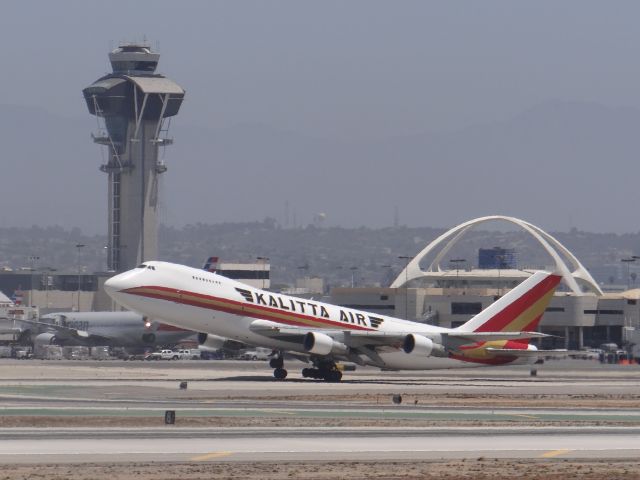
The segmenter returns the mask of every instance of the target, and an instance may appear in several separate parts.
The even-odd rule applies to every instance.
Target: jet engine
[[[34,345],[54,345],[57,339],[54,333],[42,333],[37,335],[34,339]]]
[[[405,338],[403,344],[403,349],[405,353],[424,357],[425,356],[447,356],[443,345],[434,343],[430,338],[416,334],[408,334]]]
[[[335,340],[331,337],[325,334],[316,332],[309,332],[305,335],[303,343],[304,349],[310,353],[320,355],[327,355],[332,354],[345,355],[349,353],[349,348],[344,344]]]
[[[213,351],[221,349],[236,351],[247,348],[247,345],[241,342],[225,338],[220,336],[204,333],[198,333],[197,337],[199,346],[206,350],[210,350]]]
[[[218,336],[205,333],[198,333],[197,339],[199,345],[207,348],[213,350],[217,350],[223,347],[226,339]]]

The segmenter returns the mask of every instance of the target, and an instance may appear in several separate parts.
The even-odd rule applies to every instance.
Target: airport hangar
[[[508,250],[496,249],[493,259],[479,259],[479,265],[485,268],[443,268],[443,264],[450,264],[449,251],[474,227],[490,222],[501,221],[515,225],[531,235],[549,255],[550,264],[544,269],[562,274],[562,281],[541,321],[540,332],[554,335],[540,343],[546,348],[571,348],[596,347],[605,343],[628,344],[632,342],[636,331],[640,331],[640,289],[605,294],[588,271],[573,254],[556,239],[538,227],[517,218],[497,215],[474,219],[452,228],[436,239],[411,259],[390,287],[334,288],[331,292],[332,303],[449,328],[459,326],[532,274],[533,270],[518,269],[510,259]]]

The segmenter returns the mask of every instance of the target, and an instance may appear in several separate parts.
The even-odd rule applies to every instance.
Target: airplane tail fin
[[[533,274],[533,275],[455,330],[459,332],[531,332],[535,331],[561,279],[561,275],[540,271]]]
[[[208,257],[202,269],[210,272],[215,272],[217,269],[218,262],[220,257],[216,257],[212,256],[213,257]]]

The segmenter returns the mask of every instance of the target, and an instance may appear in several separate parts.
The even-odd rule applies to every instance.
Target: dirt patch
[[[416,405],[424,407],[432,406],[437,407],[449,406],[454,407],[482,407],[561,408],[640,408],[640,394],[499,394],[456,393],[442,394],[405,393],[400,390],[396,393],[403,397],[403,404]],[[273,402],[302,402],[351,404],[365,406],[391,405],[393,394],[358,393],[327,395],[318,394],[308,395],[277,395],[244,397],[239,395],[235,395],[218,399],[223,400],[257,401],[261,400]]]
[[[417,462],[280,462],[276,463],[266,462],[242,463],[226,462],[174,463],[144,463],[100,464],[90,463],[70,465],[3,465],[0,479],[15,480],[42,478],[53,480],[83,480],[91,478],[108,478],[112,480],[166,480],[171,479],[192,480],[217,480],[237,478],[263,480],[341,480],[345,478],[352,480],[374,479],[379,480],[457,479],[492,480],[496,478],[511,480],[520,478],[547,480],[601,480],[607,478],[630,480],[640,480],[640,461],[593,461],[485,459],[481,458],[472,460]]]
[[[388,428],[411,427],[418,428],[441,427],[458,427],[543,426],[547,427],[604,426],[638,426],[640,422],[590,420],[552,421],[542,420],[538,421],[527,417],[521,417],[510,420],[433,420],[393,418],[327,418],[278,416],[270,417],[182,417],[178,413],[175,424],[176,427],[240,428],[245,427],[304,427],[308,428],[327,427],[369,427]],[[64,427],[68,428],[89,427],[131,428],[140,427],[165,427],[163,415],[156,417],[129,417],[73,416],[0,416],[0,428],[43,428]]]

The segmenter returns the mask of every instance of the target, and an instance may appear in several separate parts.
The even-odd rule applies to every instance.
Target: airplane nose
[[[103,287],[106,293],[110,296],[115,292],[117,288],[115,284],[114,279],[116,277],[112,277],[108,279],[104,283]]]
[[[106,280],[103,286],[105,291],[108,295],[114,299],[118,296],[119,292],[131,286],[129,280],[131,275],[130,272],[125,272],[114,276]]]

